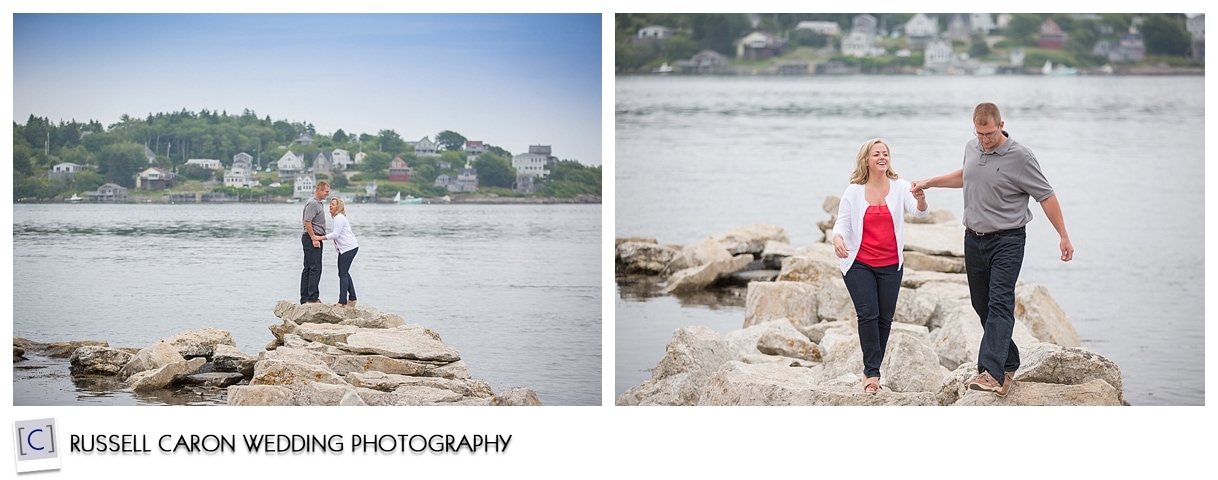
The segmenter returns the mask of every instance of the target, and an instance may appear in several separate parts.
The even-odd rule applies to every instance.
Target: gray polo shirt
[[[1014,140],[1004,131],[1007,140],[994,151],[985,152],[975,137],[965,147],[963,166],[963,192],[964,206],[963,223],[967,228],[984,233],[1023,227],[1033,219],[1028,200],[1033,197],[1038,203],[1052,196],[1054,191],[1043,174],[1036,158],[1030,150]]]
[[[303,221],[311,221],[316,235],[324,236],[326,233],[325,210],[320,202],[315,196],[311,196],[305,206],[303,214]]]

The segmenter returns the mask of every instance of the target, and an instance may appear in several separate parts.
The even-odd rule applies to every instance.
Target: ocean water
[[[361,248],[350,269],[361,305],[400,315],[409,323],[422,325],[440,334],[444,342],[460,352],[474,378],[487,381],[497,393],[517,386],[534,389],[544,405],[601,405],[601,205],[348,205],[348,215]],[[105,340],[112,346],[143,347],[175,333],[207,327],[229,330],[241,351],[257,355],[273,338],[267,327],[281,322],[272,312],[277,300],[299,301],[301,204],[82,205],[18,204],[14,206],[13,243],[13,335],[36,341]],[[72,382],[64,360],[14,374],[14,405],[131,404],[215,404],[224,399],[133,396],[119,385]],[[337,302],[337,255],[327,243],[320,286],[323,302]]]
[[[1070,317],[1084,348],[1098,352],[1121,366],[1126,399],[1133,405],[1204,405],[1204,291],[1204,79],[1200,77],[880,76],[750,77],[617,76],[615,83],[615,237],[652,236],[662,243],[687,244],[727,229],[758,223],[783,226],[794,246],[805,246],[822,238],[816,223],[829,217],[822,207],[825,197],[844,191],[859,147],[869,138],[882,138],[891,146],[893,171],[913,181],[960,169],[964,145],[972,136],[971,110],[980,101],[997,103],[1011,137],[1031,148],[1059,198],[1075,252],[1073,262],[1059,261],[1058,236],[1035,201],[1021,280],[1045,286]],[[675,298],[623,295],[620,287],[615,302],[615,396],[647,379],[675,328],[701,323],[723,333],[741,328],[744,308],[683,305]],[[928,203],[962,217],[962,197],[959,189],[928,190]]]

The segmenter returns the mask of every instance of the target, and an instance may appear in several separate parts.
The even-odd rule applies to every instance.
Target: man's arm
[[[1071,261],[1074,251],[1066,229],[1060,205],[1056,195],[1053,195],[1040,202],[1040,204],[1047,218],[1060,236],[1061,261],[1066,262]]]
[[[960,169],[950,173],[928,179],[911,182],[911,192],[916,192],[928,188],[963,188],[963,170]]]

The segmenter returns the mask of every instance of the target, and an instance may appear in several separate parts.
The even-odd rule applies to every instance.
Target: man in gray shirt
[[[996,104],[982,103],[975,108],[973,116],[975,138],[966,144],[962,169],[940,176],[911,183],[911,192],[933,187],[964,188],[965,264],[972,305],[979,316],[984,332],[979,350],[977,365],[979,375],[968,384],[969,389],[993,392],[1003,398],[1012,387],[1014,374],[1020,365],[1018,349],[1012,339],[1014,323],[1015,286],[1022,264],[1026,239],[1025,226],[1033,217],[1027,200],[1035,198],[1060,237],[1061,261],[1070,262],[1074,251],[1066,230],[1059,202],[1031,150],[1009,137]]]
[[[326,234],[325,208],[321,201],[327,197],[330,189],[328,183],[324,181],[319,181],[316,186],[314,196],[309,199],[304,208],[303,217],[304,232],[301,237],[304,254],[304,266],[301,277],[300,296],[300,303],[321,303],[320,299],[319,286],[322,270],[322,240],[318,239]]]

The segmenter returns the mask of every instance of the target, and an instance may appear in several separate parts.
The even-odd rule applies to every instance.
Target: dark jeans
[[[358,247],[346,252],[340,254],[338,259],[339,295],[338,303],[346,305],[349,300],[353,301],[357,300],[355,289],[351,278],[349,272],[350,267],[358,251]]]
[[[965,236],[965,264],[972,304],[981,321],[984,331],[978,354],[978,372],[988,371],[1000,384],[1004,382],[1004,372],[1013,372],[1020,367],[1019,351],[1012,338],[1014,325],[1015,287],[1021,268],[1025,250],[1026,232],[1024,228],[999,232],[979,235],[967,230]]]
[[[859,338],[863,355],[864,373],[865,377],[880,377],[879,369],[883,359],[892,324],[903,273],[897,264],[877,268],[855,261],[844,276],[844,281],[855,307],[858,319]]]
[[[313,247],[311,237],[306,233],[302,233],[302,243],[304,255],[303,269],[301,274],[300,297],[300,303],[303,304],[312,301],[316,301],[320,299],[319,285],[322,272],[322,247]],[[320,242],[323,246],[325,242]]]

